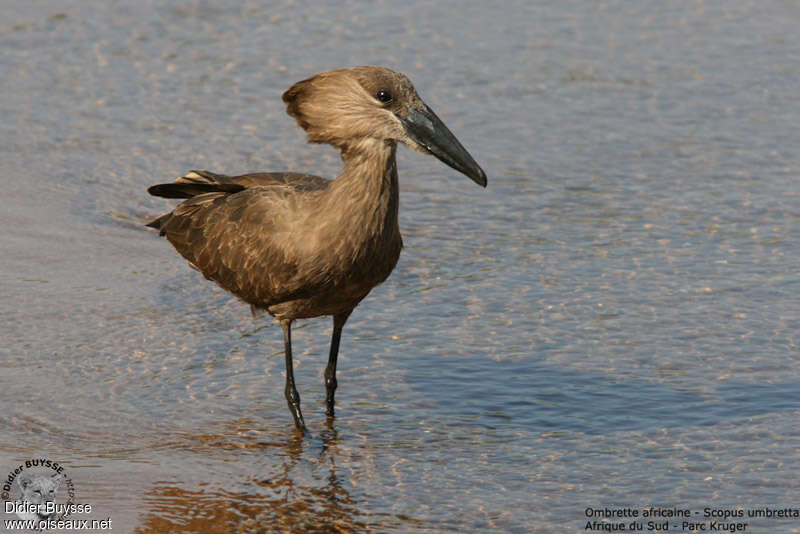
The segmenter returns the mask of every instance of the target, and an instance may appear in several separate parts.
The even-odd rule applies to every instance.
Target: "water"
[[[93,505],[92,518],[112,517],[115,532],[584,532],[586,507],[782,507],[796,502],[800,440],[799,352],[800,135],[798,6],[791,2],[523,2],[494,7],[479,2],[271,5],[254,2],[65,2],[7,4],[0,28],[0,171],[3,193],[0,281],[1,340],[0,465],[4,473],[28,458],[48,457],[67,466],[79,501]],[[146,195],[146,187],[199,167],[220,172],[293,169],[334,177],[341,166],[333,149],[307,145],[279,100],[283,89],[318,71],[359,64],[382,64],[409,74],[423,97],[486,169],[490,187],[484,191],[432,158],[400,149],[401,223],[406,246],[396,271],[355,311],[343,334],[335,424],[325,422],[323,372],[331,324],[328,318],[299,323],[294,337],[298,383],[313,443],[296,438],[284,400],[281,330],[202,278],[141,223],[172,204]],[[757,519],[748,532],[798,532],[800,520]]]

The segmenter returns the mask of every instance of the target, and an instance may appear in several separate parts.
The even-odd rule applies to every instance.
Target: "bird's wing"
[[[317,177],[292,173],[262,173],[231,177],[194,171],[174,182],[151,187],[151,194],[173,198],[188,198],[172,211],[157,218],[147,225],[158,229],[185,259],[208,278],[247,302],[260,307],[312,295],[324,289],[327,282],[321,275],[316,279],[303,270],[302,259],[297,257],[289,235],[293,205],[307,195],[300,192],[325,188],[330,181]]]
[[[269,172],[253,173],[235,176],[222,175],[205,171],[199,171],[195,170],[176,180],[176,184],[237,184],[247,187],[277,185],[284,185],[299,190],[314,190],[327,188],[331,181],[314,175],[291,172]]]

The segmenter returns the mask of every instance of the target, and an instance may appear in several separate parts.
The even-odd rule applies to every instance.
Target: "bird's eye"
[[[381,102],[385,104],[391,103],[393,99],[393,98],[390,92],[386,90],[382,89],[376,93],[376,98]]]

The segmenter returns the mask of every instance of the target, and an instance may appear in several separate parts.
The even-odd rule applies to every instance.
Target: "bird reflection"
[[[291,433],[280,442],[268,442],[245,438],[243,444],[240,436],[185,435],[195,452],[209,448],[215,450],[243,449],[248,457],[242,461],[253,463],[254,471],[252,478],[231,482],[231,486],[240,486],[236,491],[224,487],[198,489],[197,485],[156,484],[150,495],[144,496],[149,511],[136,533],[179,533],[198,532],[209,533],[310,532],[351,533],[371,531],[371,522],[359,508],[359,501],[346,490],[337,472],[337,454],[338,432],[329,419],[326,429],[313,440],[304,439],[301,435]],[[264,450],[273,450],[282,456],[280,464],[264,464],[263,458],[275,459],[275,454],[264,454]],[[261,449],[257,455],[249,454],[251,449]]]

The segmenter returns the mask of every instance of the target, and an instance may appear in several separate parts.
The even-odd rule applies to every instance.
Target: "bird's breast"
[[[387,279],[396,265],[402,248],[402,242],[399,230],[382,239],[370,239],[357,243],[343,237],[337,241],[329,241],[324,249],[317,249],[317,254],[298,264],[299,275],[306,279],[318,278],[320,282],[313,285],[314,289],[300,297],[273,304],[268,307],[269,312],[280,319],[285,318],[308,318],[323,315],[335,315],[350,311],[369,294],[372,289]]]

